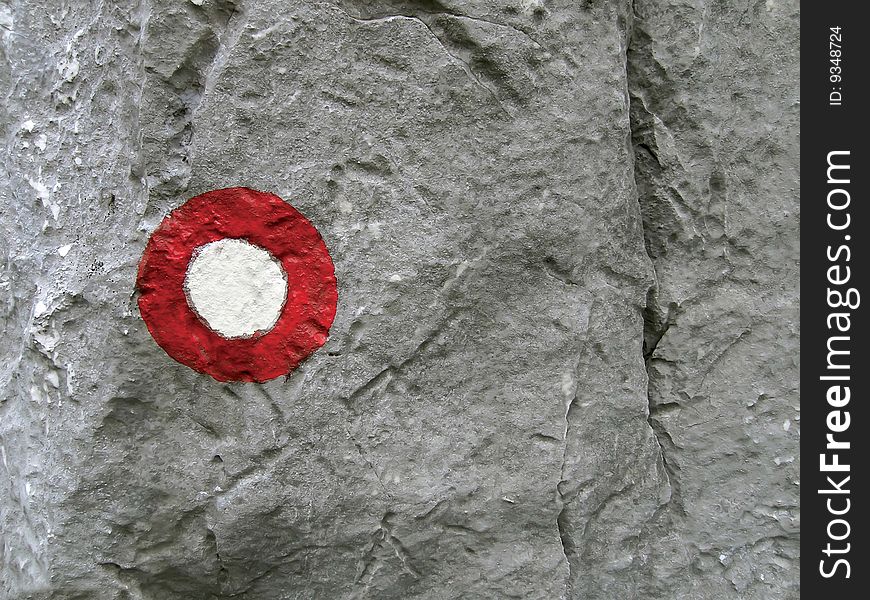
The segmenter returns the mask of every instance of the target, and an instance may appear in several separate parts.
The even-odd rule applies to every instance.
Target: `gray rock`
[[[313,2],[265,0],[152,0],[92,3],[0,2],[5,155],[0,162],[3,339],[0,356],[0,596],[15,599],[566,598],[798,598],[797,1],[694,6],[646,1],[344,0]],[[171,360],[152,340],[138,313],[133,281],[148,236],[168,212],[196,194],[232,185],[277,192],[316,224],[332,254],[339,284],[338,312],[328,343],[289,377],[262,384],[220,383]]]
[[[674,2],[636,1],[629,69],[637,179],[648,248],[655,266],[657,282],[647,303],[645,340],[650,382],[651,423],[663,448],[673,496],[641,538],[638,553],[646,557],[638,589],[655,597],[736,598],[799,598],[800,455],[799,354],[799,89],[799,18],[797,2],[770,0],[743,8],[713,4],[691,7]]]

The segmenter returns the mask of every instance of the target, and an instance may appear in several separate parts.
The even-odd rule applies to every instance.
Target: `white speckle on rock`
[[[31,187],[37,192],[37,196],[42,202],[44,206],[48,206],[48,201],[50,194],[48,187],[44,183],[28,178],[28,182]]]
[[[783,430],[787,432],[790,428],[791,427],[791,423],[790,419],[786,419],[782,425]]]
[[[288,290],[286,276],[280,263],[267,251],[240,239],[222,239],[197,248],[189,265],[184,285],[191,308],[216,332],[226,338],[248,337],[260,331],[267,331],[274,327],[282,311]]]
[[[13,31],[14,24],[14,20],[12,12],[8,5],[4,4],[0,6],[0,28],[6,30],[3,32],[4,36],[8,33]]]
[[[59,388],[59,382],[60,384],[58,373],[55,371],[49,371],[45,376],[46,381],[51,384],[55,388]]]
[[[47,305],[43,301],[39,301],[35,304],[34,311],[34,317],[39,317],[46,313],[48,309]]]
[[[561,375],[561,391],[564,397],[569,400],[573,399],[576,388],[576,380],[572,372],[566,371]]]
[[[72,82],[78,75],[80,68],[80,64],[77,58],[77,53],[73,50],[72,43],[67,43],[67,55],[61,58],[57,64],[57,70],[63,80],[67,82]]]
[[[35,126],[35,124],[33,120],[29,119],[22,123],[20,129],[23,131],[27,131],[28,133],[32,132]]]
[[[61,247],[57,249],[57,253],[62,257],[66,257],[66,256],[69,252],[73,246],[73,244],[69,244]]]

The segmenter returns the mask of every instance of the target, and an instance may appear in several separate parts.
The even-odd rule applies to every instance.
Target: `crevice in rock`
[[[362,445],[346,426],[345,431],[347,436],[351,441],[355,447],[359,456],[367,465],[382,489],[387,496],[391,495],[375,466],[367,456]]]
[[[246,16],[241,4],[229,0],[219,7],[220,11],[227,14],[223,29],[218,35],[218,47],[211,57],[209,66],[205,70],[199,99],[196,107],[192,109],[191,117],[195,117],[202,105],[203,100],[211,93],[225,66],[229,56],[239,40],[246,24]]]
[[[202,6],[191,4],[185,8],[192,24],[197,25],[192,43],[172,56],[177,62],[172,73],[166,72],[163,58],[143,61],[142,70],[144,81],[140,103],[146,107],[168,105],[164,128],[144,127],[140,134],[146,145],[136,167],[136,176],[145,180],[148,188],[149,204],[146,208],[162,213],[162,207],[152,205],[156,199],[167,200],[183,194],[189,187],[192,174],[193,149],[198,119],[206,99],[211,96],[230,55],[246,25],[246,15],[239,0],[219,0],[215,3]],[[142,41],[154,34],[149,25],[143,25]],[[144,164],[152,165],[147,175]],[[136,122],[145,117],[139,115]]]
[[[644,325],[643,332],[643,343],[642,352],[649,376],[649,364],[661,340],[675,322],[676,306],[669,306],[667,312],[663,312],[658,301],[658,280],[656,275],[654,284],[648,289],[646,303],[643,312]],[[655,270],[654,261],[651,267]],[[650,256],[651,263],[654,260]]]
[[[642,32],[637,25],[643,18],[638,11],[635,0],[631,0],[626,29],[625,64],[625,77],[627,89],[631,154],[633,161],[634,181],[644,240],[644,244],[653,274],[653,281],[647,292],[646,303],[643,309],[643,341],[641,349],[647,377],[647,422],[659,448],[659,453],[670,490],[671,496],[667,505],[681,506],[680,485],[676,466],[669,456],[676,447],[670,435],[656,416],[659,408],[653,397],[651,389],[655,376],[650,368],[661,340],[675,323],[677,306],[671,303],[666,309],[662,307],[659,297],[660,285],[656,263],[658,243],[655,237],[655,224],[649,221],[650,211],[646,205],[645,192],[652,187],[651,177],[643,167],[648,164],[660,171],[662,166],[654,136],[649,134],[652,127],[643,116],[650,117],[638,92],[637,82],[644,79],[639,67],[651,58],[643,54],[651,52],[648,44],[638,44]]]
[[[563,456],[563,460],[561,469],[562,473],[561,480],[557,486],[557,494],[561,503],[561,507],[556,520],[557,528],[561,547],[568,571],[565,586],[565,598],[570,597],[572,581],[572,568],[570,556],[574,554],[574,546],[573,541],[568,533],[568,516],[567,512],[569,504],[561,490],[561,486],[564,480],[564,472],[567,450]],[[567,445],[567,438],[565,444]]]
[[[288,453],[293,451],[292,440],[280,445],[267,448],[254,455],[250,460],[251,464],[232,475],[227,478],[226,485],[222,487],[225,494],[233,491],[252,479],[262,476],[276,464],[286,458]]]
[[[380,528],[383,533],[384,538],[393,551],[396,557],[401,563],[403,571],[411,575],[415,578],[420,578],[419,572],[413,567],[411,555],[399,538],[394,535],[392,523],[390,523],[390,519],[395,515],[391,512],[387,512],[384,516],[381,523]]]
[[[354,582],[356,585],[363,584],[367,590],[377,572],[382,566],[386,558],[392,554],[398,561],[403,572],[418,580],[420,573],[412,564],[412,557],[404,545],[393,533],[393,527],[390,521],[395,515],[392,511],[387,511],[382,518],[378,528],[373,534],[371,543],[357,563],[357,575]]]
[[[258,386],[254,388],[263,398],[269,406],[273,419],[277,420],[282,425],[286,424],[287,417],[279,405],[277,400],[275,398],[268,390],[268,389],[262,386]]]
[[[225,566],[219,551],[215,532],[211,528],[207,528],[206,535],[206,540],[211,550],[215,557],[216,563],[218,568],[216,576],[216,589],[219,594],[222,593],[228,578],[228,572]]]
[[[557,496],[561,505],[556,521],[561,547],[566,563],[568,571],[565,586],[564,598],[571,598],[573,570],[572,569],[571,558],[576,552],[574,543],[569,533],[568,508],[571,500],[564,488],[567,481],[565,473],[568,456],[568,441],[571,428],[573,412],[576,410],[577,394],[579,387],[579,381],[578,372],[580,367],[581,355],[574,366],[574,389],[566,406],[565,415],[565,426],[563,438],[563,448],[562,463],[560,469],[560,480],[556,487]],[[576,497],[577,491],[575,490],[572,497]]]
[[[529,34],[511,25],[465,15],[436,2],[414,0],[397,3],[369,3],[354,0],[340,3],[335,7],[349,18],[358,23],[375,23],[398,19],[410,20],[422,25],[455,65],[461,68],[468,78],[491,97],[495,106],[508,118],[513,117],[502,97],[516,104],[522,104],[524,100],[521,92],[511,85],[509,74],[489,49],[481,45],[468,30],[467,23],[482,23],[496,27],[503,27],[522,34],[537,48],[541,47]]]
[[[406,369],[416,363],[421,357],[426,355],[430,347],[439,345],[439,336],[452,324],[462,311],[457,308],[453,308],[426,331],[422,340],[402,361],[388,365],[373,377],[358,387],[348,395],[339,399],[352,419],[358,419],[361,411],[357,405],[359,400],[369,394],[373,396],[378,393],[385,391],[394,380],[402,378],[405,374]],[[348,438],[354,445],[360,457],[366,464],[374,475],[384,492],[389,496],[390,492],[375,466],[368,457],[363,445],[352,432],[350,427],[345,426],[345,432]]]
[[[422,15],[433,17],[440,15],[444,15],[510,29],[531,41],[539,47],[541,47],[540,43],[523,27],[492,19],[473,16],[467,14],[436,0],[338,0],[338,6],[345,12],[349,9],[357,14],[361,20],[380,20],[394,16],[414,16],[418,18]]]
[[[136,184],[143,198],[147,199],[148,193],[146,161],[144,143],[144,137],[145,133],[142,122],[142,109],[148,83],[148,76],[145,57],[145,44],[149,24],[153,10],[151,2],[141,1],[136,8],[136,12],[139,22],[138,33],[134,43],[136,59],[137,89],[135,100],[135,113],[133,119],[133,135],[136,140],[136,154],[130,165],[130,177]],[[139,212],[140,216],[144,210],[144,205]],[[143,204],[147,206],[147,200],[142,200]],[[135,292],[129,297],[132,301]]]

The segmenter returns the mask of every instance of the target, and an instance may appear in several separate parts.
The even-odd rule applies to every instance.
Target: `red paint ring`
[[[173,359],[220,381],[262,382],[289,373],[325,342],[336,312],[337,290],[333,261],[317,229],[299,212],[276,195],[245,188],[230,188],[207,192],[191,199],[168,215],[151,235],[140,262],[136,285],[140,312],[153,338]],[[225,339],[207,326],[190,307],[184,289],[185,276],[195,248],[226,238],[243,239],[270,252],[282,265],[288,280],[287,297],[282,311],[273,329],[247,338]]]

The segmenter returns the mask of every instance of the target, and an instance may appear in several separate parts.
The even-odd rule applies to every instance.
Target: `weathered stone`
[[[656,269],[656,287],[651,291],[646,314],[646,349],[650,379],[651,422],[662,446],[673,491],[671,501],[645,531],[637,548],[645,560],[642,589],[656,597],[736,598],[799,598],[799,248],[798,139],[799,117],[799,3],[775,0],[740,7],[719,3],[686,4],[637,0],[629,64],[636,171],[648,247]]]
[[[0,162],[3,340],[0,344],[0,595],[14,599],[555,598],[797,598],[797,115],[797,2],[769,2],[751,6],[616,1],[262,0],[151,0],[88,4],[33,0],[0,4],[6,154]],[[136,309],[135,270],[149,235],[168,212],[196,194],[233,185],[270,191],[289,201],[318,227],[335,262],[340,304],[328,343],[289,377],[262,384],[222,384],[172,361],[152,340]]]

